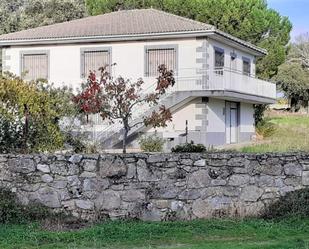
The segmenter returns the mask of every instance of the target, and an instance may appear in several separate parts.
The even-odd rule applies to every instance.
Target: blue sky
[[[270,8],[277,10],[280,14],[284,16],[288,16],[290,20],[293,24],[293,29],[291,35],[292,40],[298,35],[302,33],[309,32],[309,0],[267,0],[268,4]]]

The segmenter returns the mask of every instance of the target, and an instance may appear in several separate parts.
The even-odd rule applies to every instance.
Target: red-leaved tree
[[[149,93],[143,93],[145,82],[141,79],[137,80],[137,82],[133,82],[120,76],[116,78],[112,77],[105,67],[100,68],[101,76],[99,79],[94,72],[90,72],[87,82],[83,87],[82,91],[74,99],[74,100],[81,112],[85,113],[86,115],[99,113],[104,120],[109,120],[112,124],[118,120],[123,125],[123,153],[126,153],[126,148],[128,135],[131,129],[143,123],[147,126],[158,127],[163,127],[172,120],[172,116],[170,110],[163,105],[159,106],[159,108],[154,108],[152,112],[146,116],[147,112],[140,118],[135,121],[133,116],[135,111],[142,106],[146,105],[149,109],[158,105],[160,99],[166,92],[168,88],[172,87],[175,83],[174,75],[172,70],[168,70],[164,65],[158,66],[159,77],[158,77],[155,89]]]

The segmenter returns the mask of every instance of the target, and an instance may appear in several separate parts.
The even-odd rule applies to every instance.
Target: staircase
[[[142,122],[144,116],[150,116],[153,111],[158,111],[159,107],[163,105],[167,108],[169,108],[172,112],[180,106],[190,101],[192,98],[189,92],[170,92],[162,98],[160,102],[155,107],[149,108],[146,111],[143,107],[139,110],[140,115],[134,117],[130,123],[133,124],[141,122],[142,123],[134,127],[130,130],[128,134],[128,138],[139,133],[141,131],[146,128]],[[122,143],[123,135],[124,131],[121,123],[114,128],[114,124],[107,129],[103,131],[100,137],[100,143],[103,148],[112,148],[121,143]]]

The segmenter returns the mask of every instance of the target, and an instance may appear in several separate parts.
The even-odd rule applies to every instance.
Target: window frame
[[[83,72],[85,65],[85,52],[108,52],[109,54],[109,64],[111,67],[112,61],[112,47],[110,46],[106,47],[107,46],[103,47],[86,47],[80,48],[80,77],[81,79],[85,79],[89,76],[87,75],[89,74],[85,75],[85,72]],[[98,70],[97,68],[96,70]]]
[[[23,50],[25,51],[20,51],[20,74],[21,78],[23,73],[24,73],[24,65],[23,60],[24,62],[24,56],[39,55],[46,55],[47,57],[47,76],[46,80],[49,80],[50,78],[50,50]],[[38,80],[36,79],[30,79],[33,80]]]
[[[154,77],[158,77],[156,76],[150,75],[148,66],[149,64],[147,60],[149,58],[147,54],[149,50],[156,50],[173,49],[175,52],[175,69],[171,69],[173,70],[175,75],[178,73],[179,57],[179,48],[178,44],[163,44],[161,45],[148,45],[144,46],[144,77],[150,77],[148,78]]]
[[[219,69],[217,68],[221,68],[224,69],[225,65],[225,53],[224,49],[215,46],[214,49],[214,69],[217,70]],[[216,66],[216,53],[221,53],[223,56],[223,66],[217,67]]]
[[[251,71],[252,71],[251,59],[247,57],[242,57],[242,71],[243,75],[250,76],[252,75]],[[249,68],[249,72],[245,72],[244,69],[244,64],[245,62],[248,63]]]

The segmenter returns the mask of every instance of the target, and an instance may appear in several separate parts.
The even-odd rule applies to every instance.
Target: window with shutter
[[[177,47],[175,46],[165,46],[153,47],[149,46],[151,47],[146,47],[145,52],[146,52],[145,61],[145,76],[148,77],[154,77],[158,76],[158,67],[163,64],[167,67],[167,69],[176,71],[177,69]]]
[[[47,52],[25,52],[27,53],[22,53],[21,64],[21,71],[23,75],[23,78],[27,80],[48,79],[49,77],[49,53]]]
[[[98,77],[99,73],[99,68],[104,67],[102,66],[107,66],[107,70],[110,71],[111,63],[111,50],[109,47],[108,49],[102,48],[96,48],[92,49],[91,48],[87,49],[82,49],[81,54],[81,74],[82,78],[86,78],[89,74],[90,71],[95,71]]]
[[[251,64],[250,59],[243,57],[243,74],[249,76],[251,75]]]

